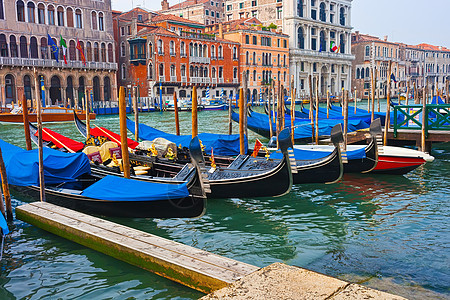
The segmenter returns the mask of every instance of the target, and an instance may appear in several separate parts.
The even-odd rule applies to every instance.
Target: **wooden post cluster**
[[[173,95],[174,105],[175,121],[176,131],[176,135],[179,136],[180,134],[179,118],[178,111],[178,102],[176,93],[175,91]]]
[[[130,178],[130,165],[128,147],[127,135],[126,118],[126,110],[125,91],[123,86],[121,86],[119,92],[119,109],[120,127],[121,143],[122,157],[123,173],[125,178]]]
[[[192,138],[198,136],[198,126],[197,107],[197,87],[195,86],[193,87],[192,96]]]
[[[387,144],[387,137],[389,129],[390,123],[390,99],[391,81],[391,77],[392,61],[389,61],[388,72],[387,95],[386,118],[385,116],[385,120],[384,137],[384,146],[388,145]]]

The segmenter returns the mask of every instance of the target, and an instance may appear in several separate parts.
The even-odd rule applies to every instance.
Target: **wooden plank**
[[[15,208],[17,218],[50,232],[98,251],[147,270],[174,281],[206,293],[219,289],[238,279],[259,269],[258,267],[243,263],[175,242],[141,231],[95,217],[44,202],[36,202]]]

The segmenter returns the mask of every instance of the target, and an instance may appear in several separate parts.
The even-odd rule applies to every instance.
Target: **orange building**
[[[247,72],[247,80],[248,94],[252,96],[254,101],[258,101],[260,92],[263,94],[263,99],[266,98],[268,87],[274,79],[277,86],[279,81],[286,89],[289,85],[289,49],[288,44],[289,36],[278,32],[274,29],[264,27],[260,21],[255,18],[249,18],[236,20],[226,22],[222,24],[207,26],[206,33],[215,33],[227,40],[237,42],[241,44],[240,61],[240,68],[239,77],[242,83],[243,72]]]
[[[213,35],[204,33],[204,25],[172,15],[149,15],[149,19],[145,22],[134,26],[138,29],[135,35],[127,37],[130,67],[126,74],[126,79],[133,85],[140,85],[140,95],[155,99],[160,97],[160,89],[164,101],[173,98],[173,92],[177,93],[178,98],[190,98],[193,85],[197,86],[199,97],[205,97],[208,89],[211,97],[219,97],[222,93],[226,96],[235,95],[239,86],[239,59],[240,45],[235,42],[221,39]]]

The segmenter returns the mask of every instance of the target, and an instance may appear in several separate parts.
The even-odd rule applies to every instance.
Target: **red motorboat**
[[[370,173],[398,174],[405,174],[428,162],[432,162],[434,159],[434,157],[426,153],[419,151],[411,149],[401,147],[389,146],[383,146],[379,147],[378,162],[375,168]]]

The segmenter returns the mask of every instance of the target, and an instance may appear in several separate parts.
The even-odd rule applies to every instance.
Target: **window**
[[[251,13],[252,17],[257,18],[257,10],[252,10]]]
[[[318,50],[322,51],[326,51],[326,44],[325,35],[324,31],[321,31],[320,34],[320,49]]]
[[[277,19],[282,19],[282,7],[277,7]]]
[[[120,53],[121,57],[125,57],[126,55],[126,49],[124,41],[123,43],[122,41],[120,49]]]
[[[58,26],[64,26],[64,11],[63,7],[59,6],[57,9],[57,18]]]
[[[41,58],[44,59],[48,59],[48,53],[47,40],[44,36],[43,38],[42,36],[40,44],[41,46]]]
[[[219,59],[223,59],[223,49],[221,45],[218,47],[218,55]]]
[[[101,50],[100,54],[101,62],[106,62],[106,46],[103,42],[101,45]]]
[[[340,9],[340,25],[345,26],[346,21],[345,18],[345,10],[342,6]]]
[[[325,4],[323,1],[320,5],[319,10],[319,17],[320,21],[325,22],[326,22],[326,15],[325,8]]]
[[[180,45],[180,52],[181,56],[186,56],[185,42],[181,42]]]
[[[131,26],[129,26],[131,25],[127,26],[127,34],[130,35],[131,35]]]
[[[232,5],[227,5],[227,11],[231,11],[232,9]]]
[[[345,52],[345,38],[344,34],[341,34],[340,37],[340,53],[344,54]]]
[[[249,35],[246,35],[245,38],[245,43],[248,44],[250,43],[250,39]]]
[[[233,78],[236,79],[237,79],[238,73],[238,72],[237,68],[233,68]]]
[[[233,59],[238,59],[237,50],[237,48],[235,47],[233,47]]]
[[[158,53],[159,55],[163,55],[164,53],[163,48],[163,44],[162,40],[159,39],[157,42]]]
[[[72,8],[68,7],[66,10],[67,20],[67,26],[70,27],[74,27],[73,12]]]
[[[317,72],[317,63],[313,63],[313,72]]]
[[[36,37],[31,37],[30,40],[30,58],[38,58],[38,46]]]
[[[170,41],[169,46],[169,51],[171,56],[175,56],[175,45],[174,41]]]
[[[3,4],[3,0],[0,0],[0,19],[4,19],[4,13]]]
[[[10,38],[10,53],[11,57],[18,57],[17,45],[16,41],[16,37],[13,35],[11,35]],[[45,46],[46,44],[46,39],[45,41]],[[6,47],[6,44],[5,45]]]
[[[126,28],[122,27],[120,29],[121,36],[124,36],[125,34],[125,29]]]
[[[35,6],[33,2],[28,2],[27,4],[28,20],[29,23],[35,23]]]
[[[99,62],[99,46],[97,42],[95,42],[94,45],[94,60],[95,62]]]
[[[20,57],[23,58],[28,58],[28,51],[27,40],[25,36],[21,36],[19,41],[20,41],[19,47],[20,51]]]
[[[138,17],[138,21],[141,22],[143,21],[143,17],[142,14],[139,14]]]
[[[21,0],[20,0],[16,2],[17,12],[17,20],[21,22],[25,22],[25,15],[24,2]]]
[[[100,31],[104,31],[104,19],[103,14],[101,11],[98,15],[99,29]]]
[[[257,1],[256,0],[252,0],[252,5],[251,3],[252,7],[258,6],[257,5]]]
[[[214,11],[211,11],[211,16],[214,17],[215,15]]]
[[[311,41],[311,50],[317,50],[317,46],[316,42],[317,40],[316,38],[312,38]]]
[[[365,56],[370,56],[370,47],[367,45],[365,48]]]
[[[75,13],[76,19],[76,28],[83,28],[82,25],[82,16],[81,11],[80,9],[76,9]]]
[[[38,6],[38,23],[41,24],[45,24],[45,7],[41,2]]]
[[[91,14],[91,27],[93,30],[97,30],[97,13],[93,11]]]
[[[208,16],[209,16],[209,10],[206,9],[205,11],[205,15]]]
[[[170,75],[171,77],[175,77],[176,75],[176,69],[174,64],[173,63],[170,67]]]
[[[121,73],[121,79],[124,80],[126,79],[126,68],[125,64],[122,64]]]
[[[87,42],[86,49],[86,60],[88,61],[92,61],[92,49],[91,42]]]
[[[219,67],[218,77],[221,78],[223,78],[223,67]]]
[[[163,64],[160,64],[159,67],[159,76],[164,76],[164,68]]]
[[[3,57],[8,57],[8,48],[6,40],[6,38],[5,34],[0,34],[0,56]],[[11,37],[13,37],[12,35]],[[14,38],[15,40],[15,37]]]
[[[181,65],[181,67],[180,72],[182,77],[185,77],[186,75],[186,66],[185,65]]]
[[[242,2],[240,3],[239,4],[239,8],[242,9],[244,8],[244,3]]]
[[[287,40],[283,40],[283,47],[286,48],[287,48]]]
[[[303,17],[303,0],[298,0],[297,5],[297,14],[299,17]]]

